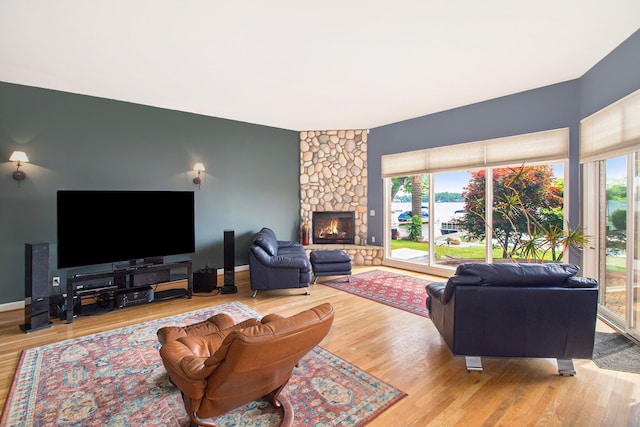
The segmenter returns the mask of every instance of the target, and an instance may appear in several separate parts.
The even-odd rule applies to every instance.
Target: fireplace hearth
[[[312,217],[312,239],[314,244],[353,244],[355,236],[355,216],[354,212],[345,211],[333,212],[327,212],[315,211]]]

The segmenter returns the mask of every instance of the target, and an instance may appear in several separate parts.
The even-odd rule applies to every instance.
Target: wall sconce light
[[[197,172],[197,176],[193,178],[193,183],[197,185],[198,185],[199,189],[202,181],[200,176],[202,172],[205,172],[205,168],[203,164],[204,163],[199,162],[194,165],[194,166],[193,170]]]
[[[21,151],[14,151],[10,156],[9,160],[16,163],[17,168],[13,175],[13,179],[20,181],[26,179],[26,173],[20,169],[22,162],[30,162],[25,152]]]

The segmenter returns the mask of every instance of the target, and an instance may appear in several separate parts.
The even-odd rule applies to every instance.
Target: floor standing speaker
[[[19,327],[26,332],[29,332],[48,327],[53,326],[53,323],[49,320],[50,314],[49,277],[49,243],[38,243],[36,244],[25,244],[25,323]]]
[[[237,288],[235,285],[235,239],[233,230],[224,230],[224,276],[223,286],[220,292],[223,294],[237,293]]]

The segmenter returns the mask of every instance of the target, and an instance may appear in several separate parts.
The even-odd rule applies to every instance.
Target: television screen
[[[107,191],[59,190],[57,194],[57,245],[58,269],[136,260],[195,252],[194,191]]]

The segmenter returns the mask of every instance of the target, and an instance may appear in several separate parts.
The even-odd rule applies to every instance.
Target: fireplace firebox
[[[314,244],[354,244],[355,216],[354,212],[343,211],[333,212],[335,211],[325,212],[317,211],[313,212],[312,223],[312,238]]]

